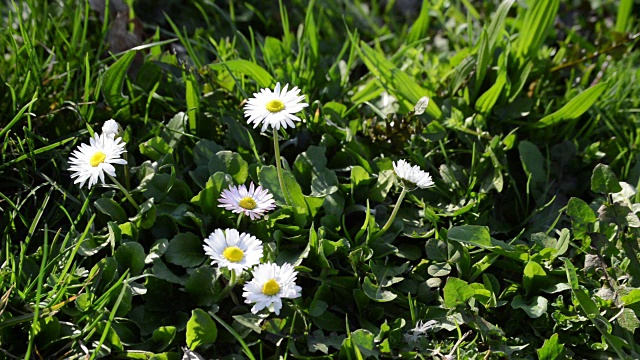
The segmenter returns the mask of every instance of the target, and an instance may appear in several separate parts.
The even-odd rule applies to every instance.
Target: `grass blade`
[[[634,3],[634,0],[620,0],[620,1],[616,18],[615,31],[622,33],[626,31],[629,26],[631,22]]]
[[[558,111],[546,116],[533,125],[538,128],[542,128],[557,124],[566,120],[576,119],[587,111],[599,98],[607,88],[607,83],[600,83],[586,90],[572,99]]]
[[[553,25],[559,8],[560,0],[541,0],[533,2],[532,6],[526,11],[525,18],[520,30],[519,44],[517,52],[523,61],[532,56],[535,56],[541,47]]]
[[[124,80],[128,69],[135,56],[136,52],[134,51],[129,51],[113,64],[105,73],[103,79],[103,84],[102,88],[103,94],[108,104],[116,111],[117,111],[124,107],[128,98],[122,93]]]
[[[22,108],[6,126],[0,130],[0,138],[4,136],[22,117],[28,108],[36,101],[37,101],[37,92],[36,92],[33,97],[31,101],[24,106]]]

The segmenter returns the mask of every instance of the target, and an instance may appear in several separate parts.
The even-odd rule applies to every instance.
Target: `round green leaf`
[[[203,241],[197,235],[190,233],[180,233],[171,240],[164,256],[168,262],[177,265],[187,268],[196,266],[202,263],[205,257],[202,245]]]
[[[191,317],[187,324],[186,333],[186,339],[187,345],[190,350],[194,350],[201,345],[214,343],[217,337],[217,328],[215,323],[209,314],[200,309],[193,309]]]

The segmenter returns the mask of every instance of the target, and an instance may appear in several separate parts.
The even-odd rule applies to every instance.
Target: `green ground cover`
[[[640,179],[640,67],[638,4],[632,0],[444,1],[209,1],[109,1],[71,1],[3,1],[0,10],[0,358],[93,358],[184,359],[366,358],[489,359],[640,359],[640,260],[640,195],[636,192]],[[211,259],[203,246],[215,229],[234,229],[253,236],[261,247],[259,263],[295,266],[296,281],[259,282],[264,266],[232,270]],[[123,130],[106,142],[126,142],[125,165],[115,165],[115,176],[91,187],[74,183],[72,153],[95,135],[104,135],[103,124],[113,117]],[[261,89],[274,89],[278,83],[298,88],[308,106],[295,113],[302,121],[280,131],[249,125],[243,111]],[[272,194],[276,206],[255,220],[219,206],[223,191],[254,182]],[[414,189],[393,166],[401,159],[431,174],[435,186]],[[282,297],[282,309],[255,309],[245,293],[253,281],[260,296]],[[232,262],[238,255],[229,245],[222,256]]]

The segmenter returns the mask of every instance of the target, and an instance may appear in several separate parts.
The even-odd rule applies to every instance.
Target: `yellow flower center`
[[[270,296],[276,295],[280,290],[280,286],[279,285],[276,281],[275,279],[271,279],[264,284],[262,290],[263,294]]]
[[[92,167],[96,167],[100,164],[103,163],[106,158],[106,154],[100,151],[98,151],[91,156],[90,160],[90,164]]]
[[[285,104],[280,100],[272,100],[266,103],[266,109],[272,113],[276,113],[281,111],[285,108]]]
[[[238,203],[240,207],[241,207],[248,210],[252,210],[256,208],[257,204],[255,200],[253,198],[249,197],[246,197],[242,199]]]
[[[239,248],[235,246],[231,246],[226,248],[223,252],[223,256],[228,260],[232,262],[238,262],[242,260],[244,256],[244,252]]]

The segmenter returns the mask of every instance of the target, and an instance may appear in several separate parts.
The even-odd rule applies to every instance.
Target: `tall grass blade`
[[[623,33],[626,32],[633,19],[632,15],[634,4],[634,0],[620,0],[618,7],[618,10],[616,18],[615,31]]]
[[[607,88],[608,84],[606,83],[600,83],[586,90],[572,99],[558,111],[546,116],[536,123],[534,127],[543,128],[557,124],[563,121],[575,119],[585,113],[599,98]]]
[[[526,12],[520,31],[518,42],[517,53],[521,58],[521,60],[525,60],[533,56],[534,58],[546,39],[553,25],[559,8],[560,0],[539,0],[533,2],[530,8]]]
[[[430,2],[428,1],[423,1],[422,4],[419,16],[418,17],[413,24],[409,33],[407,37],[407,43],[411,44],[421,40],[426,36],[429,28],[429,24],[430,20],[429,16]]]

